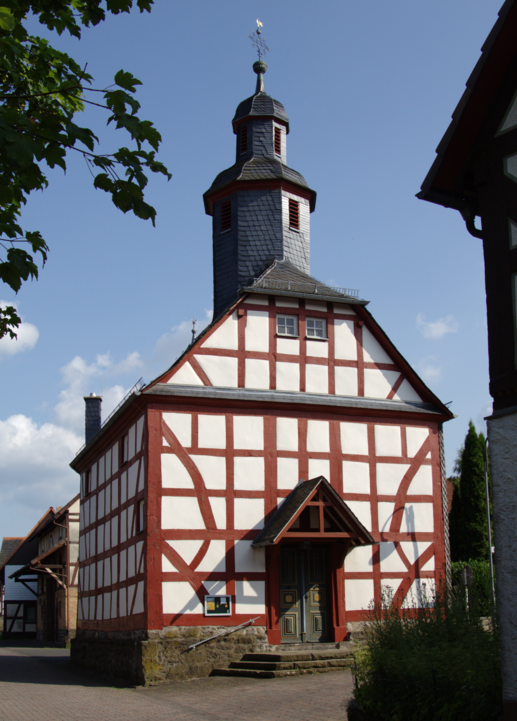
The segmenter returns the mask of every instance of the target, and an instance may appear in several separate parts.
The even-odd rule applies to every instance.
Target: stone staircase
[[[274,650],[262,653],[249,653],[244,655],[240,661],[230,663],[228,668],[217,668],[212,671],[211,676],[234,676],[264,678],[276,678],[288,676],[329,672],[345,669],[353,664],[353,653],[357,648],[356,643],[343,642],[328,644],[303,644],[303,648],[298,644],[282,644],[282,646],[270,647]]]

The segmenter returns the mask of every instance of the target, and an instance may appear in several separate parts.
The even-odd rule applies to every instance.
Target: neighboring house
[[[4,606],[4,593],[5,577],[4,564],[20,544],[23,540],[23,537],[4,537],[2,540],[2,544],[0,550],[0,627],[0,631],[3,630]]]
[[[65,643],[75,636],[77,615],[77,591],[79,543],[79,515],[80,503],[78,494],[65,506],[56,510],[51,508],[27,538],[27,543],[37,539],[37,553],[24,567],[12,574],[12,578],[18,579],[29,573],[36,573],[38,578],[37,594],[38,600],[37,627],[37,640],[53,643]]]
[[[6,544],[6,557],[0,562],[0,581],[3,585],[4,599],[4,639],[25,639],[36,638],[36,611],[37,589],[37,576],[31,571],[20,574],[17,582],[12,578],[12,574],[24,568],[31,558],[37,554],[37,540],[25,538],[26,539],[3,539],[13,542]],[[5,547],[2,543],[2,552]]]
[[[517,92],[517,1],[506,0],[499,13],[499,17],[484,43],[481,56],[467,82],[467,87],[453,115],[452,120],[437,149],[437,156],[417,197],[459,211],[466,222],[467,230],[483,242],[487,309],[490,392],[493,399],[493,413],[487,419],[490,454],[495,549],[497,558],[497,604],[501,635],[504,719],[517,719],[517,577],[515,563],[515,549],[517,545],[517,485],[514,477],[517,463]],[[481,228],[475,226],[475,217],[481,218]]]
[[[240,104],[232,124],[237,137],[235,165],[218,176],[204,197],[206,212],[213,216],[215,319],[170,368],[152,383],[133,392],[100,428],[100,397],[86,397],[86,444],[70,465],[81,475],[81,514],[78,631],[72,646],[72,661],[142,683],[173,676],[206,675],[221,659],[225,644],[210,647],[212,656],[180,653],[196,640],[255,619],[256,636],[249,636],[247,650],[293,643],[338,643],[347,637],[350,623],[364,619],[371,602],[379,603],[383,589],[392,588],[396,606],[420,600],[423,585],[430,589],[444,579],[449,561],[442,424],[453,415],[425,385],[369,313],[357,292],[326,286],[310,276],[310,216],[317,197],[300,174],[285,165],[289,121],[283,106],[264,92],[265,63],[254,65],[258,77],[256,93]]]

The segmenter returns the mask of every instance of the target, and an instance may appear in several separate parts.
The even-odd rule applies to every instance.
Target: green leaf
[[[131,92],[136,92],[136,85],[141,85],[142,83],[129,72],[121,70],[116,73],[114,79],[116,84],[120,87]]]
[[[0,29],[7,32],[12,32],[15,26],[15,19],[9,9],[5,7],[0,7]]]

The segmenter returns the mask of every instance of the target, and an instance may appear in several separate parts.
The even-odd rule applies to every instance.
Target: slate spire
[[[286,139],[289,132],[289,119],[283,105],[265,92],[264,75],[268,67],[262,59],[252,65],[257,77],[256,92],[240,103],[232,120],[233,130],[236,137],[236,160],[234,165],[220,173],[204,196],[205,210],[213,219],[214,305],[214,317],[218,316],[237,298],[241,288],[249,286],[264,270],[268,262],[275,260],[288,260],[304,273],[310,273],[310,229],[309,214],[314,210],[316,193],[309,188],[303,176],[286,165]]]

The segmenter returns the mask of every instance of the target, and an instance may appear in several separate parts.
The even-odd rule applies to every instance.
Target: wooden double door
[[[329,624],[329,605],[330,587],[328,573],[328,548],[322,544],[301,544],[282,546],[280,552],[280,622],[282,643],[324,642],[329,640],[330,635]]]

